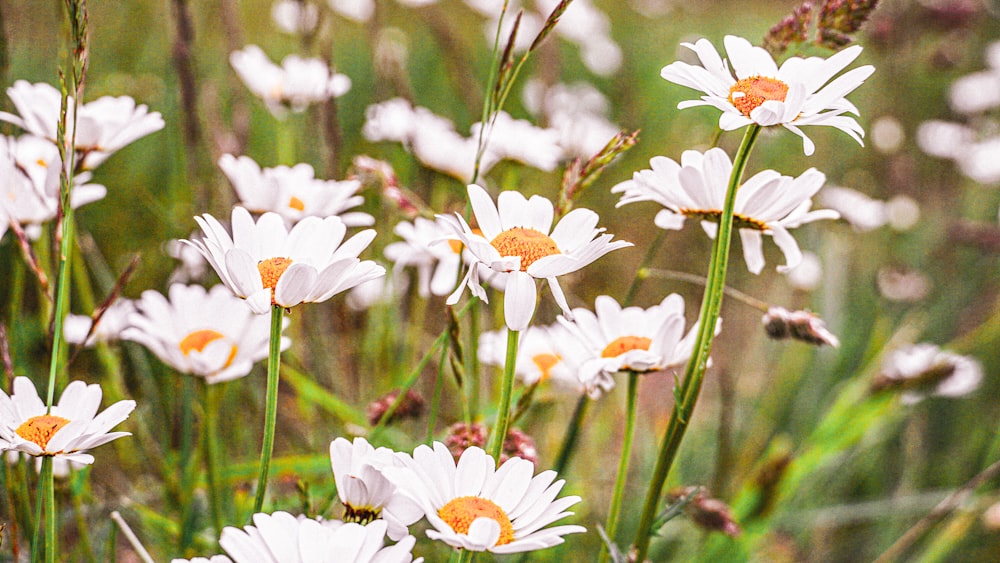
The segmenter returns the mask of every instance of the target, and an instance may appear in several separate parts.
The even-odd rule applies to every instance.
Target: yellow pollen
[[[606,346],[601,355],[604,358],[613,358],[632,350],[648,350],[651,344],[651,339],[645,337],[631,336],[623,336],[614,340]]]
[[[729,101],[744,115],[749,117],[751,112],[766,101],[784,101],[788,91],[788,85],[774,78],[758,76],[753,76],[737,81],[730,89]]]
[[[42,167],[47,168],[48,164],[46,160],[39,158],[35,163]]]
[[[560,355],[544,353],[533,356],[532,360],[541,372],[540,380],[544,381],[550,378],[552,368],[560,362],[561,358]]]
[[[447,241],[452,251],[456,254],[460,254],[464,246],[460,240],[450,239]]]
[[[300,199],[296,197],[292,196],[287,204],[289,208],[294,209],[298,211],[304,211],[305,207],[304,202]]]
[[[44,450],[52,437],[55,433],[70,422],[69,420],[61,417],[50,415],[41,415],[32,417],[20,425],[15,431],[19,436],[28,441],[35,443]]]
[[[287,269],[293,262],[291,258],[275,257],[258,262],[258,268],[261,278],[263,287],[271,289],[272,303],[274,305],[274,290],[280,278]]]
[[[210,329],[202,329],[191,332],[180,341],[179,347],[183,355],[188,356],[193,349],[201,353],[207,345],[217,340],[225,338],[223,334]],[[222,368],[229,368],[237,353],[238,347],[232,344],[229,356]]]
[[[500,526],[500,537],[495,545],[504,545],[514,541],[514,531],[510,519],[503,509],[493,502],[484,498],[472,496],[454,498],[438,510],[438,516],[450,526],[456,533],[467,534],[470,526],[477,518],[485,517],[495,520]]]
[[[508,257],[517,256],[521,258],[520,265],[520,271],[526,271],[529,266],[537,260],[544,257],[560,253],[558,246],[550,237],[534,229],[515,227],[502,232],[491,241],[491,245],[498,251],[501,256]]]

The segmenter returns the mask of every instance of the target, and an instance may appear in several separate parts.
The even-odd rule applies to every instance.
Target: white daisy
[[[272,304],[288,308],[306,302],[322,302],[365,281],[384,275],[384,268],[369,260],[361,261],[358,256],[374,238],[375,230],[365,230],[344,241],[346,226],[339,217],[307,217],[288,230],[279,214],[265,212],[255,223],[248,210],[236,206],[232,213],[232,236],[215,218],[208,214],[195,218],[204,233],[204,238],[186,242],[198,248],[232,292],[245,300],[255,313],[267,314]]]
[[[270,334],[270,320],[267,316],[255,315],[225,286],[217,285],[207,291],[199,285],[172,284],[168,289],[169,300],[154,290],[146,290],[136,303],[138,310],[129,317],[129,327],[123,331],[122,338],[140,343],[164,362],[180,372],[202,377],[210,384],[236,379],[247,375],[255,363],[267,358]],[[291,340],[282,336],[281,349],[288,349]]]
[[[135,407],[135,401],[129,400],[118,401],[97,415],[102,396],[102,390],[98,384],[86,384],[81,381],[70,382],[63,391],[58,403],[49,410],[39,396],[33,383],[26,376],[15,377],[13,384],[13,394],[9,396],[0,389],[0,450],[15,450],[34,456],[53,456],[84,464],[92,464],[95,458],[86,452],[93,448],[124,436],[130,436],[130,432],[109,432],[110,429],[126,419]]]
[[[706,93],[699,101],[685,101],[678,104],[679,109],[706,105],[722,110],[719,125],[723,130],[734,130],[754,123],[764,126],[780,125],[802,138],[805,155],[811,155],[816,147],[801,130],[800,126],[819,125],[832,126],[846,133],[863,145],[864,131],[854,118],[843,114],[850,113],[858,115],[858,109],[844,97],[862,84],[874,71],[874,66],[867,65],[853,69],[834,79],[833,78],[860,55],[862,48],[855,44],[825,59],[818,57],[801,58],[791,57],[778,66],[767,51],[740,37],[726,35],[724,42],[729,59],[725,62],[707,39],[700,39],[694,44],[682,44],[697,54],[702,66],[677,61],[663,68],[660,74],[664,79]]]
[[[902,389],[901,400],[907,404],[914,404],[929,396],[957,397],[969,394],[979,386],[983,376],[982,366],[976,359],[940,349],[937,345],[927,343],[921,343],[897,349],[887,356],[883,362],[881,373],[876,377],[875,388]]]
[[[397,454],[389,448],[381,447],[376,449],[363,438],[358,437],[352,442],[340,437],[330,443],[330,457],[338,495],[345,507],[344,521],[365,524],[380,518],[387,522],[387,535],[396,542],[408,534],[408,526],[419,520],[423,515],[422,509],[406,496],[397,494],[397,488],[382,472],[383,467],[402,466],[403,462],[397,460]]]
[[[135,100],[127,96],[116,97],[106,96],[78,106],[76,118],[75,146],[77,153],[77,166],[84,170],[94,169],[116,151],[136,140],[163,128],[164,122],[159,112],[149,112],[146,105],[136,105]],[[57,126],[60,120],[61,94],[56,88],[46,83],[33,84],[19,79],[7,92],[19,115],[0,111],[0,120],[9,122],[38,137],[44,138],[53,144],[57,143]],[[74,118],[72,112],[73,105],[71,100],[68,106],[67,122],[69,126],[68,136],[72,138]]]
[[[99,342],[110,342],[118,340],[123,332],[129,325],[129,318],[135,311],[135,304],[131,299],[118,298],[103,312],[96,327],[91,331],[93,320],[90,315],[67,315],[63,324],[63,332],[67,342],[72,344],[93,347]]]
[[[519,337],[515,368],[515,374],[527,385],[550,381],[565,388],[578,389],[582,387],[576,373],[580,364],[590,353],[559,323],[543,327],[529,326]],[[506,360],[507,330],[483,332],[480,336],[478,350],[480,361],[487,365],[492,365],[502,368]]]
[[[615,186],[611,192],[623,194],[617,206],[640,201],[654,201],[664,206],[655,219],[655,224],[661,228],[675,230],[682,228],[686,217],[699,219],[708,235],[714,239],[732,169],[732,163],[723,149],[713,148],[703,154],[692,150],[683,152],[680,164],[667,157],[657,156],[650,161],[651,169],[634,173],[633,178]],[[771,170],[761,171],[745,182],[736,193],[734,226],[739,232],[748,269],[757,275],[764,267],[762,234],[770,235],[785,255],[786,265],[778,267],[778,271],[785,272],[795,267],[801,260],[801,251],[788,230],[816,220],[838,218],[839,214],[832,210],[810,211],[813,196],[825,183],[825,174],[811,168],[795,179]]]
[[[394,263],[394,274],[399,274],[404,267],[414,266],[417,270],[419,296],[426,298],[430,295],[446,295],[454,291],[462,261],[462,246],[459,241],[451,241],[447,244],[435,244],[440,240],[454,235],[446,220],[440,219],[432,220],[417,216],[412,222],[402,221],[395,226],[394,232],[405,240],[391,243],[384,250],[385,257]]]
[[[459,213],[448,220],[452,227],[477,262],[497,273],[506,274],[504,303],[506,324],[511,330],[522,331],[530,324],[536,303],[535,279],[546,279],[554,297],[566,316],[572,316],[557,277],[577,271],[611,251],[633,245],[624,241],[612,241],[613,236],[596,227],[599,217],[594,211],[578,207],[567,214],[552,228],[554,209],[550,200],[537,195],[527,198],[518,191],[505,191],[500,194],[496,206],[484,188],[474,184],[467,187],[473,212],[482,234],[477,234]],[[480,299],[488,301],[485,290],[480,286],[480,270],[474,263],[455,292],[448,299],[448,304],[455,304],[466,286]]]
[[[319,18],[319,13],[316,5],[298,0],[278,0],[272,6],[271,15],[274,22],[281,31],[291,34],[308,34],[315,29]]]
[[[555,471],[545,471],[535,476],[532,462],[519,458],[510,458],[497,470],[493,459],[477,446],[466,449],[457,463],[448,448],[440,442],[435,442],[433,448],[423,445],[417,447],[412,458],[405,458],[406,469],[390,468],[385,471],[397,484],[401,492],[418,502],[434,529],[426,532],[428,537],[471,551],[489,551],[502,554],[538,550],[563,543],[565,534],[586,532],[586,528],[576,525],[544,527],[573,513],[565,510],[580,501],[580,497],[572,496],[555,499],[565,483],[561,480],[555,481]]]
[[[374,218],[367,213],[346,211],[364,203],[364,197],[355,194],[362,186],[359,180],[333,181],[314,178],[314,168],[310,164],[301,163],[292,167],[284,166],[263,169],[252,159],[246,156],[235,157],[228,154],[221,156],[218,164],[232,184],[243,206],[254,213],[275,212],[282,216],[291,224],[308,216],[328,217],[339,216],[348,227],[374,225]]]
[[[348,77],[331,71],[325,62],[317,58],[305,59],[293,54],[286,57],[280,67],[274,64],[260,48],[255,45],[248,45],[243,50],[235,51],[230,55],[230,64],[252,93],[262,98],[271,113],[277,117],[283,117],[288,107],[294,112],[302,112],[312,103],[322,102],[334,97],[338,97],[350,90],[351,82]]]
[[[241,529],[226,527],[222,532],[219,544],[236,563],[336,563],[343,562],[366,563],[411,563],[413,559],[411,551],[416,539],[412,536],[407,536],[393,546],[383,547],[387,523],[383,520],[376,520],[365,526],[355,523],[323,522],[278,511],[270,515],[259,513],[253,516],[253,524]]]
[[[574,337],[590,352],[589,358],[581,362],[577,375],[593,399],[615,387],[614,375],[621,371],[652,372],[682,365],[690,358],[698,326],[697,322],[685,336],[684,331],[685,322],[683,298],[674,293],[664,298],[660,304],[644,309],[640,307],[622,307],[611,297],[604,295],[596,298],[594,312],[581,308],[574,309],[575,320],[571,322],[562,317],[558,319]]]

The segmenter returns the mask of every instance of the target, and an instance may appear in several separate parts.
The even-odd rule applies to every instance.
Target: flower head
[[[745,38],[726,35],[724,42],[729,60],[723,60],[709,40],[701,39],[694,44],[682,44],[697,54],[702,66],[677,61],[663,68],[660,75],[668,81],[704,92],[700,100],[680,102],[678,108],[683,109],[696,106],[711,106],[723,111],[718,125],[724,130],[734,130],[754,123],[764,126],[780,125],[802,138],[805,154],[811,155],[816,147],[801,130],[800,126],[819,125],[832,126],[846,133],[861,144],[864,131],[854,118],[843,114],[849,113],[858,114],[858,109],[844,97],[862,84],[874,71],[874,66],[867,65],[853,69],[834,79],[833,78],[860,55],[862,48],[856,45],[843,50],[826,59],[818,57],[801,58],[792,56],[779,67],[765,49],[751,45]]]
[[[262,98],[272,114],[279,117],[284,116],[288,108],[295,112],[303,112],[308,105],[344,95],[351,88],[351,81],[347,76],[333,72],[321,59],[304,59],[294,54],[286,57],[280,67],[274,64],[260,48],[255,45],[249,45],[242,50],[233,52],[230,56],[231,65],[252,93]]]
[[[63,391],[58,403],[49,410],[39,397],[33,383],[27,377],[15,377],[13,385],[13,394],[9,396],[0,390],[0,450],[15,450],[34,456],[53,456],[84,464],[92,464],[95,458],[86,451],[124,436],[130,436],[130,432],[109,432],[110,429],[126,419],[135,407],[135,402],[131,400],[118,401],[97,415],[103,393],[100,386],[79,381],[70,382]]]
[[[581,500],[577,495],[555,499],[565,481],[554,481],[557,473],[548,470],[533,476],[533,463],[520,458],[512,458],[496,469],[494,460],[478,447],[467,448],[456,464],[449,449],[442,443],[435,442],[433,448],[423,445],[417,447],[412,458],[405,458],[406,468],[394,468],[387,470],[403,494],[413,498],[421,507],[434,529],[426,532],[429,537],[469,551],[489,551],[502,554],[537,550],[563,543],[565,534],[585,532],[583,526],[567,525],[544,528],[550,524],[572,514],[565,510]]]
[[[557,323],[549,326],[529,326],[519,338],[515,369],[515,373],[527,386],[540,382],[549,382],[572,389],[579,389],[581,385],[577,375],[580,363],[589,357],[589,352],[571,334],[563,325]],[[502,330],[481,333],[478,349],[480,360],[484,364],[502,367],[505,363],[507,332]]]
[[[154,290],[145,290],[137,303],[138,311],[129,317],[129,326],[122,334],[122,338],[142,344],[164,362],[180,372],[203,377],[209,385],[246,376],[251,371],[253,364],[267,357],[270,334],[269,318],[252,314],[245,304],[223,285],[217,285],[207,291],[199,285],[172,284],[168,291],[169,299]],[[286,350],[291,343],[287,337],[282,337],[281,348]]]
[[[526,329],[534,312],[537,292],[534,279],[546,279],[557,302],[568,317],[572,315],[557,278],[581,269],[611,251],[632,245],[624,241],[612,241],[613,236],[597,228],[598,215],[589,209],[577,208],[566,215],[552,228],[554,209],[550,200],[536,195],[528,199],[518,191],[503,191],[495,204],[484,189],[476,185],[468,185],[468,192],[474,214],[482,234],[477,234],[459,214],[449,218],[449,224],[476,260],[459,286],[448,299],[449,304],[456,303],[467,285],[475,296],[487,302],[486,293],[480,285],[480,265],[506,277],[504,306],[506,324],[511,330],[520,331]]]
[[[709,236],[714,238],[718,221],[721,216],[732,165],[728,155],[721,148],[713,148],[704,153],[691,150],[683,152],[680,164],[667,157],[657,156],[650,161],[651,169],[634,173],[633,178],[615,186],[611,192],[623,194],[618,206],[640,201],[654,201],[664,206],[655,219],[655,224],[661,228],[674,230],[682,228],[687,217],[699,219]],[[795,267],[802,259],[801,251],[788,230],[816,220],[837,218],[840,214],[831,210],[810,211],[813,196],[823,185],[826,175],[811,168],[795,179],[770,170],[761,171],[745,182],[737,192],[734,207],[734,226],[739,232],[748,269],[757,275],[764,267],[762,235],[770,235],[785,255],[786,265],[778,267],[778,271],[785,272]]]
[[[132,142],[165,127],[162,117],[158,112],[149,112],[146,105],[136,105],[134,98],[126,96],[116,97],[106,96],[79,106],[74,119],[72,98],[68,101],[67,137],[74,138],[78,165],[83,170],[94,169],[112,154]],[[54,144],[58,143],[57,125],[60,120],[62,96],[56,88],[46,83],[33,84],[19,79],[7,92],[19,115],[0,111],[0,118]]]
[[[96,327],[92,328],[93,318],[87,315],[67,315],[63,324],[63,330],[67,343],[91,347],[100,342],[109,342],[118,340],[123,332],[129,325],[129,318],[135,311],[135,302],[129,299],[119,298],[114,301],[100,316]]]
[[[306,302],[323,302],[338,293],[385,274],[384,268],[369,260],[362,261],[357,257],[374,238],[376,232],[368,228],[345,241],[346,225],[339,217],[307,217],[288,230],[280,215],[265,212],[255,223],[248,210],[237,206],[232,213],[232,235],[215,218],[208,214],[195,218],[204,233],[204,238],[186,242],[198,248],[233,293],[244,299],[255,313],[267,314],[272,304],[288,308]]]
[[[647,372],[658,371],[685,363],[691,355],[697,324],[684,336],[684,301],[678,294],[670,294],[659,304],[649,308],[631,307],[623,308],[610,296],[599,296],[595,302],[595,313],[583,308],[574,309],[575,322],[571,322],[560,316],[560,321],[575,339],[582,343],[588,352],[588,359],[581,362],[577,375],[593,399],[614,387],[614,375],[621,371]]]
[[[827,345],[834,347],[839,347],[839,339],[827,329],[823,320],[811,312],[802,310],[790,311],[782,307],[771,306],[762,318],[762,323],[767,334],[770,338],[779,340],[790,338],[818,346]]]
[[[314,177],[314,169],[309,164],[301,163],[292,167],[284,166],[263,169],[252,159],[246,156],[235,157],[227,154],[221,157],[218,164],[232,184],[243,206],[252,212],[261,213],[270,211],[280,214],[290,224],[308,216],[329,217],[338,215],[348,227],[374,225],[374,218],[367,213],[346,211],[364,203],[364,198],[355,193],[362,187],[360,181],[354,180],[339,181],[318,179]]]
[[[977,388],[983,377],[982,366],[976,359],[942,350],[938,346],[928,343],[921,343],[896,350],[886,357],[881,370],[873,383],[874,390],[891,389],[902,389],[902,401],[907,404],[914,404],[931,395],[954,397],[966,395]]]
[[[418,284],[418,292],[421,297],[427,297],[431,294],[438,295],[446,295],[454,291],[460,267],[462,263],[462,245],[457,241],[446,244],[436,244],[442,239],[453,236],[453,232],[447,221],[440,218],[432,220],[417,216],[412,222],[402,221],[395,226],[394,232],[404,240],[388,244],[384,251],[385,256],[394,263],[394,274],[408,266],[415,266],[417,270]]]

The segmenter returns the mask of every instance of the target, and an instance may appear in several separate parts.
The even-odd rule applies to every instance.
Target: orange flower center
[[[263,287],[271,289],[272,303],[274,305],[274,290],[280,278],[290,265],[292,264],[293,260],[289,258],[279,257],[275,257],[258,262],[258,268],[261,278]]]
[[[760,231],[766,231],[770,227],[763,221],[738,213],[734,213],[733,220],[733,227],[737,229],[750,229]],[[679,208],[679,212],[684,215],[694,219],[719,223],[723,211],[718,210],[707,210]]]
[[[294,209],[301,212],[305,210],[305,205],[303,201],[299,198],[292,196],[287,204],[289,208]]]
[[[183,355],[188,356],[192,350],[202,352],[207,345],[217,340],[225,338],[223,334],[211,329],[202,329],[191,332],[180,341],[179,347]],[[238,347],[233,344],[228,358],[223,366],[225,368],[230,366],[237,353]]]
[[[502,232],[491,241],[491,245],[498,251],[501,256],[508,257],[516,256],[521,258],[520,265],[520,271],[526,271],[529,266],[537,260],[549,255],[560,254],[560,250],[554,241],[548,236],[534,229],[515,227]]]
[[[541,372],[540,381],[544,381],[550,378],[552,368],[560,362],[562,358],[558,355],[554,354],[543,353],[532,357],[533,362]]]
[[[514,531],[510,519],[503,509],[493,502],[484,498],[472,496],[454,498],[438,510],[438,516],[450,526],[456,533],[467,534],[470,526],[477,518],[485,517],[495,520],[500,526],[500,537],[495,545],[504,545],[514,541]]]
[[[730,89],[729,101],[744,115],[749,117],[752,111],[768,100],[784,101],[788,91],[788,85],[773,78],[758,76],[753,76],[737,81]]]
[[[613,358],[632,350],[648,350],[652,342],[650,338],[634,336],[624,336],[616,339],[609,343],[602,352],[601,357],[606,358]]]
[[[52,437],[55,433],[70,422],[69,420],[61,417],[50,415],[41,415],[32,417],[20,425],[15,431],[19,436],[28,441],[35,443],[44,450]]]

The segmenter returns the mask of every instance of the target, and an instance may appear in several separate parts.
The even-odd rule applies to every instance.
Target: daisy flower
[[[384,249],[385,256],[394,263],[394,273],[400,272],[404,267],[415,266],[417,270],[419,296],[426,298],[431,294],[442,296],[454,291],[462,260],[462,245],[457,241],[449,241],[449,244],[435,244],[440,240],[452,236],[452,230],[447,221],[440,218],[432,220],[417,216],[412,222],[402,221],[395,226],[394,232],[404,240],[391,243]]]
[[[227,287],[246,301],[254,313],[267,314],[272,304],[288,308],[306,302],[322,302],[365,281],[384,275],[384,268],[369,260],[361,261],[358,256],[374,238],[375,230],[364,230],[345,241],[346,225],[339,217],[307,217],[287,230],[283,219],[276,213],[264,213],[255,223],[248,210],[236,206],[232,212],[232,235],[215,218],[207,214],[195,218],[204,233],[203,238],[185,242],[197,248],[213,267]]]
[[[275,212],[282,216],[290,224],[309,216],[327,217],[338,216],[349,227],[374,225],[374,218],[367,213],[346,211],[364,203],[364,198],[356,193],[362,186],[359,180],[329,181],[315,178],[313,166],[301,162],[293,167],[283,166],[262,169],[253,159],[246,156],[235,157],[227,154],[221,157],[218,164],[232,184],[243,207],[254,213]]]
[[[350,90],[351,82],[347,76],[333,72],[328,67],[325,62],[317,58],[305,59],[293,54],[286,57],[280,67],[274,64],[260,48],[255,45],[250,45],[241,50],[230,53],[230,64],[252,93],[260,97],[274,116],[283,118],[288,108],[297,113],[305,110],[310,104],[325,101],[333,97],[338,97]]]
[[[138,310],[129,317],[129,327],[122,332],[122,338],[142,344],[165,363],[180,372],[204,378],[209,385],[246,376],[255,363],[267,357],[270,334],[270,321],[268,317],[254,314],[223,285],[217,285],[208,290],[198,285],[172,284],[168,290],[169,299],[154,290],[145,290],[136,304]],[[288,349],[291,340],[282,336],[281,349]]]
[[[411,551],[416,539],[412,536],[407,536],[393,546],[383,547],[387,524],[384,520],[376,520],[367,525],[332,521],[323,522],[278,511],[270,515],[259,513],[253,516],[253,524],[241,529],[226,527],[222,532],[219,544],[235,563],[334,563],[348,561],[356,563],[411,563],[413,559]]]
[[[577,376],[593,399],[614,388],[614,374],[625,370],[641,373],[658,371],[683,364],[690,358],[697,329],[697,323],[684,335],[684,301],[678,294],[670,294],[659,304],[645,309],[638,307],[622,307],[611,297],[604,295],[596,299],[594,312],[581,308],[574,309],[575,321],[571,322],[560,316],[559,321],[590,353],[590,358],[581,363]]]
[[[873,386],[876,390],[887,389],[897,389],[902,390],[901,400],[906,404],[915,404],[930,396],[958,397],[969,394],[979,386],[983,376],[983,368],[976,359],[940,349],[937,345],[927,343],[920,343],[895,350],[883,360],[882,370],[875,379]]]
[[[545,471],[533,477],[533,463],[520,458],[511,458],[496,470],[494,461],[482,448],[470,447],[464,451],[457,463],[448,448],[440,442],[435,442],[433,448],[423,445],[417,447],[411,458],[404,458],[407,468],[390,468],[386,470],[402,492],[415,500],[422,508],[433,529],[426,532],[428,537],[469,551],[489,551],[501,554],[538,550],[563,543],[565,534],[586,532],[585,528],[577,525],[545,526],[572,514],[565,509],[581,501],[578,496],[555,498],[564,485],[564,480],[555,481],[555,471]]]
[[[589,352],[581,346],[563,326],[558,323],[542,327],[530,326],[520,335],[514,373],[527,385],[550,381],[563,387],[576,389],[580,387],[580,381],[577,376],[580,362],[586,358]],[[487,365],[492,365],[502,368],[506,360],[507,331],[487,331],[480,335],[478,350],[480,361]]]
[[[63,391],[58,403],[49,410],[39,396],[33,383],[26,376],[15,377],[13,384],[13,394],[9,396],[0,389],[0,450],[16,450],[32,456],[51,456],[83,464],[92,464],[95,458],[86,452],[93,448],[124,436],[130,436],[130,432],[108,432],[111,428],[124,421],[135,408],[135,402],[131,400],[118,401],[97,415],[102,395],[101,386],[80,381],[70,382]]]
[[[396,460],[397,454],[388,448],[382,447],[376,449],[363,438],[357,436],[352,443],[341,437],[330,443],[330,457],[338,495],[345,507],[344,521],[366,524],[380,518],[387,522],[387,535],[396,542],[408,534],[408,526],[419,520],[423,515],[422,509],[406,496],[397,494],[397,487],[383,475],[382,468],[403,464]]]
[[[694,51],[702,66],[677,61],[663,68],[660,75],[668,81],[704,92],[700,100],[688,100],[677,105],[679,109],[700,106],[711,106],[723,111],[719,123],[721,129],[730,131],[755,123],[762,126],[780,125],[802,138],[805,155],[811,155],[815,149],[814,143],[801,131],[800,126],[821,125],[834,127],[846,133],[861,144],[864,131],[854,118],[844,114],[851,113],[858,115],[858,109],[844,97],[861,85],[875,70],[871,64],[855,68],[833,79],[861,54],[862,48],[856,45],[847,48],[826,59],[819,57],[791,57],[778,66],[770,54],[741,37],[727,36],[723,39],[729,62],[722,59],[713,45],[706,39],[700,39],[695,44],[683,43],[685,47]]]
[[[634,173],[633,178],[613,187],[611,192],[623,194],[617,206],[642,201],[654,201],[664,206],[654,220],[661,229],[681,230],[687,217],[699,219],[708,235],[714,239],[732,169],[732,163],[723,149],[713,148],[703,154],[696,151],[684,151],[680,163],[659,155],[650,161],[651,169]],[[786,257],[786,265],[777,267],[780,273],[796,267],[802,258],[799,246],[788,230],[817,220],[838,218],[839,214],[832,210],[810,211],[813,196],[823,185],[826,175],[811,168],[795,179],[770,170],[761,171],[745,182],[737,191],[734,209],[734,225],[739,231],[748,270],[757,275],[763,268],[764,262],[762,235],[770,235]]]
[[[474,258],[474,263],[457,289],[446,302],[455,305],[467,285],[473,294],[484,301],[488,301],[485,290],[480,285],[480,270],[476,265],[482,265],[497,273],[506,274],[504,306],[506,324],[510,330],[521,331],[527,328],[533,315],[537,292],[534,279],[546,279],[556,301],[569,318],[572,314],[557,278],[581,269],[611,251],[633,245],[624,241],[612,241],[613,236],[596,227],[599,217],[594,211],[578,207],[567,214],[552,228],[554,209],[551,201],[536,194],[529,199],[517,191],[503,191],[496,205],[483,188],[474,184],[467,187],[473,212],[482,234],[477,234],[460,214],[448,218],[449,224]]]
[[[67,342],[72,344],[93,347],[99,342],[112,342],[118,340],[123,332],[129,325],[129,318],[135,311],[135,302],[129,299],[119,298],[114,301],[101,315],[96,327],[92,329],[93,321],[92,315],[67,315],[63,324],[63,332]]]
[[[75,146],[77,153],[77,165],[83,170],[92,170],[118,150],[138,139],[162,129],[165,125],[161,114],[149,111],[146,105],[137,105],[133,98],[126,96],[114,97],[106,96],[78,107],[76,117]],[[46,83],[33,84],[19,79],[7,92],[19,115],[0,111],[0,120],[11,123],[38,137],[45,139],[54,144],[58,143],[57,128],[60,118],[62,95],[56,88]],[[73,102],[71,97],[68,104],[68,139],[73,137]]]

